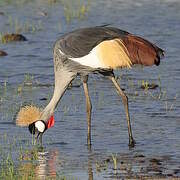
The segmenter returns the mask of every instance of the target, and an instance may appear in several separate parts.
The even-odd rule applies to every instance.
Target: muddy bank
[[[1,50],[0,51],[0,56],[7,56],[8,55],[5,51]]]

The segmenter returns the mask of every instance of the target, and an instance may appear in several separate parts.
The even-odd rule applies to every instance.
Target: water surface
[[[149,1],[144,0],[128,1],[115,0],[109,1],[98,0],[60,1],[43,0],[25,1],[4,1],[0,2],[0,33],[8,33],[21,32],[29,41],[4,44],[0,43],[0,48],[7,52],[8,56],[0,58],[0,130],[1,142],[0,147],[2,152],[10,152],[18,170],[24,172],[33,170],[35,174],[42,178],[46,176],[54,177],[65,176],[69,178],[86,179],[113,179],[147,177],[180,177],[180,171],[180,102],[179,98],[180,88],[179,77],[180,73],[179,58],[180,37],[179,33],[180,25],[180,1],[157,0]],[[20,105],[26,103],[33,103],[43,107],[48,103],[53,91],[54,82],[52,52],[53,44],[58,37],[66,32],[82,27],[93,26],[107,24],[115,26],[146,38],[158,45],[165,50],[166,56],[158,67],[143,68],[139,67],[128,70],[120,70],[115,72],[121,84],[128,96],[134,137],[137,143],[136,148],[128,149],[128,137],[125,113],[122,103],[110,81],[101,76],[91,75],[89,79],[89,89],[93,105],[92,120],[92,148],[90,152],[86,145],[86,135],[87,129],[84,91],[78,78],[72,84],[81,86],[69,89],[63,97],[55,113],[55,126],[45,133],[43,141],[45,150],[36,154],[36,159],[32,157],[33,146],[31,144],[31,136],[26,128],[16,127],[13,122],[13,118]],[[158,84],[158,88],[146,91],[141,88],[142,83],[146,82]],[[20,147],[22,147],[23,158],[19,163]],[[113,155],[117,160],[117,170],[114,169]]]

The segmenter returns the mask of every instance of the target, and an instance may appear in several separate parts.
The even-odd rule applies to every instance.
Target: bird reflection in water
[[[36,174],[38,177],[43,179],[44,178],[48,176],[53,177],[51,178],[55,178],[56,176],[56,164],[58,156],[58,152],[57,150],[53,150],[48,153],[49,152],[39,152],[38,155],[38,166],[36,168]]]
[[[91,150],[89,150],[88,159],[88,180],[93,180],[93,169],[92,165],[93,161],[92,163],[93,159],[92,161],[92,155]]]
[[[25,179],[31,176],[34,177],[34,176],[38,179],[43,180],[41,179],[45,179],[48,177],[54,179],[56,179],[56,174],[57,169],[56,169],[58,161],[59,156],[59,152],[57,149],[53,149],[48,152],[49,151],[40,150],[42,151],[32,150],[27,152],[29,153],[24,154],[22,158],[22,160],[26,160],[27,162],[22,161],[21,166],[20,164],[19,170],[22,172],[23,176]],[[37,163],[34,162],[36,161]]]

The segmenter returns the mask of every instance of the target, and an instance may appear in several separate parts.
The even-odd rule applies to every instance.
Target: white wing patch
[[[126,67],[127,68],[131,68],[132,64],[131,59],[130,61],[129,53],[126,47],[121,39],[115,38],[117,39],[110,40],[106,40],[100,43],[89,52],[90,53],[82,57],[76,58],[71,57],[70,60],[80,63],[81,65],[88,66],[94,68],[114,69]],[[62,55],[64,53],[60,50],[59,50]]]
[[[81,64],[81,65],[88,66],[94,68],[110,68],[108,67],[104,64],[100,60],[97,55],[97,50],[96,48],[97,46],[91,50],[89,54],[79,58],[68,58],[70,59]]]

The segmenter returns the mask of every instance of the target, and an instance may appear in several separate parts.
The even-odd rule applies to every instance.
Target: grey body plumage
[[[61,36],[59,40],[57,40],[56,45],[57,47],[57,43],[60,49],[61,47],[62,52],[63,52],[69,57],[75,57],[73,58],[81,57],[86,55],[96,46],[103,41],[108,40],[114,39],[119,37],[123,38],[125,35],[130,34],[127,32],[116,28],[110,27],[93,27],[91,28],[84,28],[73,31],[62,36]]]

